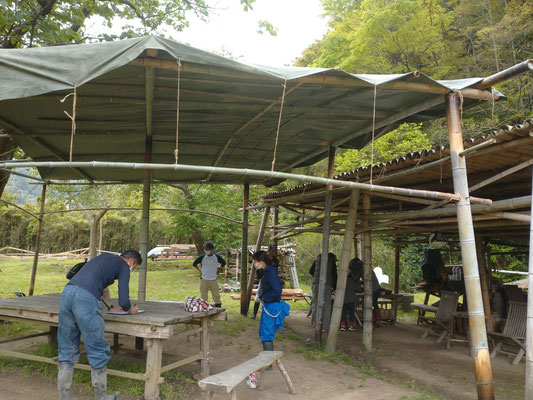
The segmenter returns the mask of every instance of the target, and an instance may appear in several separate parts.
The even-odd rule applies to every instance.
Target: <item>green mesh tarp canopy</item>
[[[39,48],[0,50],[0,129],[11,136],[27,155],[36,161],[69,161],[72,121],[66,113],[73,114],[73,95],[60,102],[64,97],[76,89],[75,130],[72,152],[72,161],[144,162],[147,125],[147,100],[153,95],[152,124],[152,163],[173,164],[177,135],[179,164],[271,170],[279,122],[279,135],[276,153],[275,171],[290,172],[293,168],[311,164],[327,156],[329,146],[360,149],[371,140],[373,130],[376,138],[405,122],[423,121],[445,115],[443,93],[473,87],[481,78],[437,82],[422,74],[366,75],[350,74],[337,69],[255,66],[238,62],[159,37],[147,37],[112,42]],[[142,182],[143,170],[102,168],[40,168],[42,178],[67,179],[118,180],[128,182]],[[240,183],[244,181],[272,184],[277,181],[231,175],[155,170],[152,179],[170,182]],[[154,72],[154,90],[150,91],[147,77]],[[465,98],[463,107],[481,100]]]

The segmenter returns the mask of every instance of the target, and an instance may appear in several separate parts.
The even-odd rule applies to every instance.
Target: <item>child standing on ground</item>
[[[340,330],[342,331],[346,330],[347,323],[349,323],[348,328],[349,331],[355,330],[355,311],[356,293],[358,285],[351,271],[350,272],[347,277],[347,279],[345,291],[344,302],[342,310],[342,314]]]

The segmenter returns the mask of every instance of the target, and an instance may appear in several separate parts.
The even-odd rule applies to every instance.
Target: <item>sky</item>
[[[165,36],[170,37],[177,41],[208,51],[236,59],[243,62],[276,66],[292,65],[294,60],[302,55],[303,51],[317,40],[321,39],[327,31],[327,20],[321,16],[323,12],[320,0],[256,0],[253,4],[253,10],[245,12],[239,0],[212,0],[208,2],[213,8],[208,21],[203,21],[193,15],[189,15],[190,26],[180,33],[169,29],[163,30]],[[99,33],[106,32],[116,34],[120,33],[120,26],[127,22],[118,19],[114,20],[112,28],[106,28],[101,17],[93,17],[88,24],[88,32],[92,32],[96,37]],[[272,36],[268,33],[261,34],[257,33],[261,19],[267,21],[277,29],[277,36]]]
[[[257,0],[253,5],[253,10],[244,12],[238,0],[218,0],[217,9],[210,17],[209,23],[204,22],[197,19],[191,19],[190,27],[179,33],[170,33],[174,39],[208,51],[214,51],[220,54],[231,54],[234,58],[250,63],[270,65],[291,65],[295,59],[301,56],[304,50],[326,33],[327,29],[327,20],[321,16],[322,10],[319,0]],[[272,24],[277,30],[277,36],[272,36],[266,32],[262,34],[257,33],[259,20],[265,20]]]

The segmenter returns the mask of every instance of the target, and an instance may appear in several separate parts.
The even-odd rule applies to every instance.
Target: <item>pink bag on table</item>
[[[213,307],[206,301],[201,298],[193,296],[191,296],[187,298],[187,299],[184,306],[184,310],[188,312],[203,312],[211,310]]]

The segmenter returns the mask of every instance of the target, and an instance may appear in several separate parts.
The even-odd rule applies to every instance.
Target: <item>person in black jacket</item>
[[[328,253],[327,268],[324,296],[324,301],[322,330],[328,331],[329,329],[331,319],[332,299],[332,295],[336,289],[337,279],[337,264],[336,266],[337,258],[332,252]],[[322,254],[320,253],[315,260],[312,265],[309,272],[313,277],[312,286],[313,297],[311,306],[312,308],[312,327],[316,328],[316,315],[318,300],[319,281],[320,277],[321,261]]]

